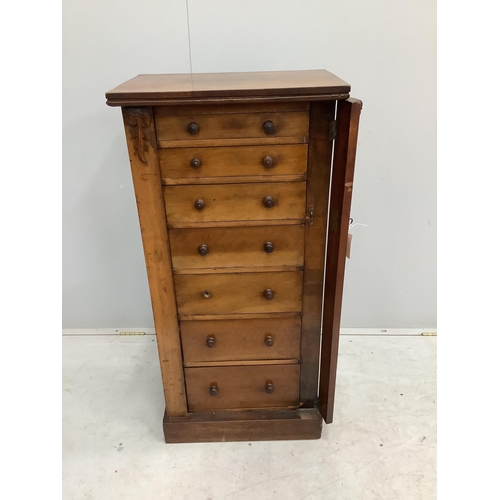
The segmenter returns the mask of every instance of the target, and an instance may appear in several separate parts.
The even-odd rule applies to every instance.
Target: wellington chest
[[[326,70],[273,72],[201,74],[140,75],[106,93],[108,106],[121,106],[144,248],[166,406],[163,424],[166,442],[234,441],[320,438],[322,422],[332,423],[342,294],[359,117],[362,103],[349,97],[350,85]]]

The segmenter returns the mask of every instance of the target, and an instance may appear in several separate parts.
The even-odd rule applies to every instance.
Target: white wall
[[[351,259],[347,263],[342,325],[346,327],[433,328],[436,324],[436,9],[434,0],[360,0],[342,1],[314,0],[189,0],[189,7],[193,72],[327,69],[352,84],[352,96],[363,100],[352,210],[354,220],[369,225],[353,227],[354,238]],[[119,109],[105,106],[104,92],[140,73],[165,73],[190,72],[185,1],[174,0],[64,0],[63,5],[64,20],[63,173],[64,234],[63,293],[63,328],[122,327],[152,327],[153,323],[135,203]]]

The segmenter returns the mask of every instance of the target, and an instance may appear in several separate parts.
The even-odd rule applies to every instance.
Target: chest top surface
[[[334,99],[344,99],[349,96],[350,85],[335,75],[325,70],[300,70],[294,71],[253,72],[235,73],[155,74],[138,75],[106,93],[107,105],[114,106],[161,104],[162,99],[173,102],[196,98],[201,99],[221,99],[230,97],[249,98],[270,98],[280,96],[286,96],[305,99],[313,99],[319,96],[327,96]]]

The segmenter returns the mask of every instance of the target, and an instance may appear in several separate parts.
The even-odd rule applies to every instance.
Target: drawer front
[[[208,410],[271,407],[298,407],[299,385],[299,375],[300,369],[298,364],[291,365],[273,365],[189,368],[184,369],[189,410],[194,412]]]
[[[262,139],[291,137],[297,138],[302,142],[307,142],[309,123],[309,114],[306,110],[302,112],[285,112],[253,113],[201,115],[194,113],[190,115],[169,115],[157,114],[155,119],[157,139],[161,141],[183,141],[190,140],[194,141],[220,139],[232,139],[249,138]]]
[[[181,321],[180,324],[184,364],[207,362],[281,359],[300,359],[300,337],[301,321],[300,317],[287,318],[234,320],[196,321]]]
[[[164,192],[167,220],[170,224],[222,221],[238,221],[283,219],[288,220],[303,220],[305,216],[306,192],[306,182],[281,182],[277,183],[211,185],[179,186],[165,186]]]
[[[297,145],[277,145],[255,146],[199,148],[182,148],[160,149],[158,154],[162,177],[168,185],[169,180],[183,179],[187,182],[194,181],[201,177],[230,177],[253,176],[288,175],[304,175],[307,170],[307,157],[308,147],[305,143]]]
[[[302,266],[304,261],[304,226],[300,225],[274,226],[219,228],[173,229],[169,231],[172,260],[174,270],[200,269],[251,266]]]
[[[189,315],[250,313],[300,312],[302,308],[302,284],[303,274],[301,270],[291,272],[268,272],[197,275],[174,275],[174,281],[179,315]]]

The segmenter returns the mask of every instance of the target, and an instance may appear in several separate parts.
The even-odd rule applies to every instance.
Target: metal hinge
[[[329,139],[331,140],[335,140],[337,135],[337,124],[336,120],[332,120],[330,123],[329,134]]]

